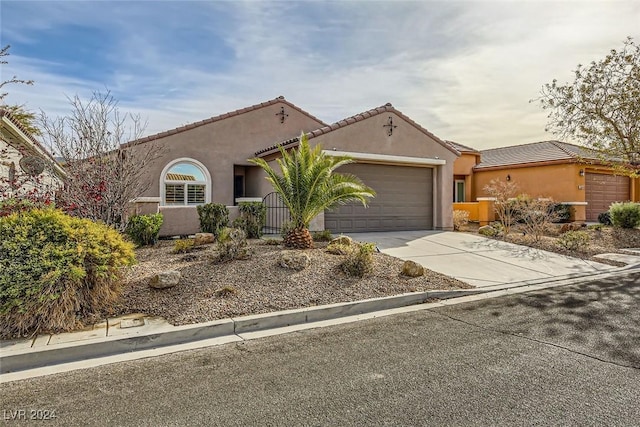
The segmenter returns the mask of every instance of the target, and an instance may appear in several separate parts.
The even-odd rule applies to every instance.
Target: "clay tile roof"
[[[533,143],[490,149],[481,151],[481,162],[474,169],[502,167],[532,163],[549,162],[575,162],[581,159],[596,160],[598,157],[594,151],[583,147],[559,141],[543,141]]]
[[[427,135],[455,154],[460,155],[457,149],[439,138],[398,110],[395,109],[391,103],[386,103],[385,105],[348,117],[330,125],[325,125],[324,127],[305,133],[309,139],[331,132],[349,125],[386,112],[392,112],[423,133]],[[278,151],[278,147],[294,147],[299,143],[299,138],[294,138],[270,146],[256,152],[255,157],[264,156]]]
[[[462,153],[464,152],[475,153],[479,154],[481,152],[475,149],[456,142],[448,140],[445,140],[445,142],[453,147],[453,148]]]
[[[277,98],[264,102],[240,109],[232,111],[209,118],[155,134],[151,135],[123,144],[123,147],[130,145],[142,143],[154,140],[198,127],[252,111],[265,107],[279,103],[283,103],[326,126],[326,123],[302,109],[291,103],[285,100],[284,96],[278,96]]]

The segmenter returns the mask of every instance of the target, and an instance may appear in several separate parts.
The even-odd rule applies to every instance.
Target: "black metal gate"
[[[283,201],[280,195],[276,192],[272,192],[263,197],[263,202],[266,207],[266,222],[262,232],[265,234],[279,234],[284,223],[291,221],[290,213]]]

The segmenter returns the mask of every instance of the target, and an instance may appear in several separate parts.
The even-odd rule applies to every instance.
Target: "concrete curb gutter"
[[[41,348],[3,349],[0,355],[0,374],[4,374],[72,362],[187,343],[221,337],[328,320],[424,303],[431,299],[447,299],[479,294],[487,292],[481,288],[463,290],[418,292],[351,302],[341,303],[232,318],[203,323],[170,327],[155,331],[126,336],[110,336],[45,346]]]

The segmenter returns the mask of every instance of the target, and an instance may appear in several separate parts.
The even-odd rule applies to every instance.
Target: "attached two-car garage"
[[[377,192],[376,197],[371,200],[367,208],[355,203],[341,206],[334,210],[325,213],[325,228],[334,233],[348,233],[355,232],[378,231],[423,230],[433,228],[433,168],[428,167],[356,163],[341,167],[337,172],[354,174]]]

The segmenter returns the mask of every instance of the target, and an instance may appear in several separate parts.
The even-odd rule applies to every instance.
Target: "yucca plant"
[[[375,191],[367,186],[358,178],[352,174],[334,173],[336,169],[347,164],[355,162],[352,158],[328,156],[322,152],[321,146],[310,147],[307,137],[303,132],[300,137],[300,143],[297,149],[287,152],[283,147],[279,147],[281,158],[276,160],[282,172],[278,174],[264,159],[256,158],[249,161],[264,169],[270,182],[289,210],[291,217],[291,227],[284,238],[284,246],[302,249],[313,248],[313,240],[308,228],[312,219],[325,210],[354,201],[361,202],[366,208],[368,199],[375,196]]]

